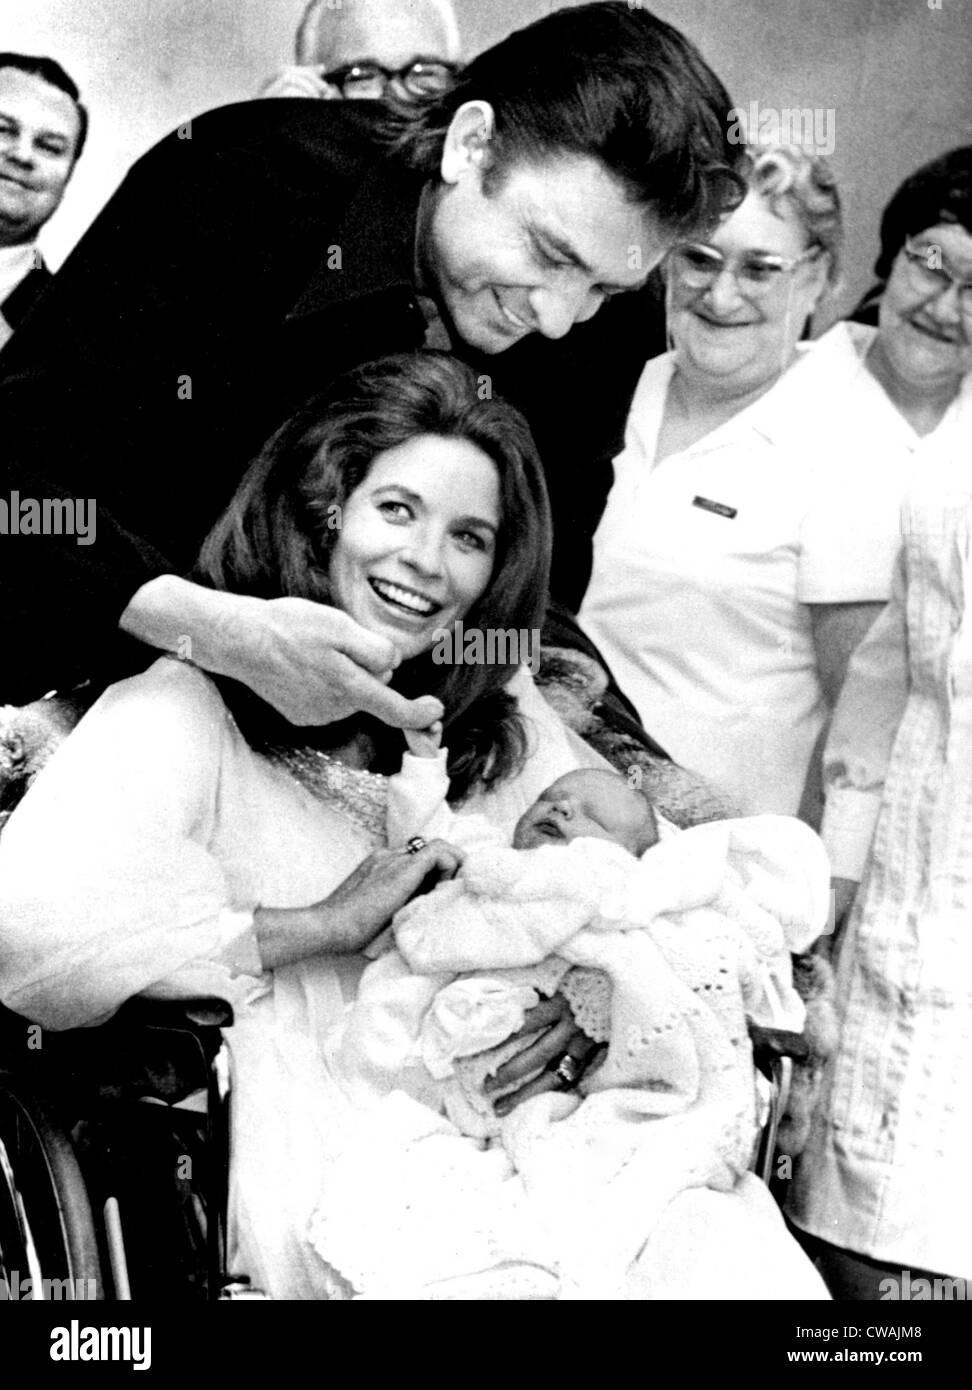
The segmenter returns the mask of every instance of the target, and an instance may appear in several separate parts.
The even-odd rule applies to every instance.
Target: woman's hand
[[[454,877],[463,861],[462,851],[443,840],[432,840],[419,850],[386,849],[373,852],[343,881],[321,905],[336,928],[340,942],[328,948],[333,951],[350,952],[359,950],[373,940],[399,909],[422,889]]]
[[[539,1028],[545,1029],[541,1036],[501,1067],[485,1084],[487,1094],[503,1089],[543,1067],[541,1074],[496,1102],[494,1108],[497,1115],[505,1116],[527,1099],[547,1092],[573,1089],[602,1046],[589,1038],[578,1028],[565,998],[558,993],[549,999],[543,1000],[526,1013],[523,1026],[510,1039],[535,1034]],[[573,1080],[566,1080],[563,1071],[575,1074]],[[573,1064],[566,1063],[559,1074],[557,1068],[571,1057]]]
[[[433,840],[416,852],[383,849],[373,852],[325,899],[306,908],[258,908],[253,916],[263,965],[267,969],[320,955],[345,954],[358,951],[374,939],[397,911],[419,891],[455,875],[464,858],[460,850],[442,840]]]
[[[266,82],[259,92],[259,97],[298,97],[333,100],[341,97],[340,89],[323,79],[324,67],[319,65],[290,65],[283,68]]]

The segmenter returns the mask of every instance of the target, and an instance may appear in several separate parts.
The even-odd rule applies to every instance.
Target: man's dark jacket
[[[19,702],[90,673],[114,646],[117,618],[138,586],[158,573],[186,571],[253,454],[292,410],[341,370],[386,353],[422,347],[426,324],[413,288],[414,230],[421,179],[381,150],[375,139],[379,105],[292,100],[252,102],[211,112],[177,131],[138,162],[5,351],[0,366],[0,501],[77,496],[97,503],[96,543],[80,546],[74,536],[0,535],[0,597],[5,658],[0,675],[0,700]],[[658,316],[651,295],[623,296],[558,344],[530,339],[498,357],[467,357],[528,414],[544,460],[555,516],[555,595],[576,606],[586,584],[590,537],[603,505],[628,402],[645,359],[657,348]]]
[[[36,263],[0,304],[0,313],[11,329],[17,330],[29,312],[39,303],[41,297],[49,287],[53,279],[52,273],[42,262]]]

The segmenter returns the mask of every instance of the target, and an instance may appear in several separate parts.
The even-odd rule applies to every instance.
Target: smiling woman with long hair
[[[136,993],[180,997],[211,993],[232,1001],[236,1023],[227,1033],[234,1064],[232,1208],[233,1263],[280,1297],[328,1293],[326,1272],[306,1257],[303,1232],[320,1176],[314,1132],[328,1087],[317,1048],[319,1029],[352,998],[364,961],[358,953],[430,876],[456,872],[458,853],[438,839],[410,853],[387,846],[388,777],[402,766],[403,733],[359,717],[316,731],[291,726],[239,686],[215,680],[189,661],[162,657],[143,674],[109,688],[54,755],[10,818],[0,839],[0,929],[3,1003],[55,1030],[98,1023]],[[329,602],[362,631],[391,639],[401,659],[389,682],[435,698],[449,742],[452,791],[509,829],[544,785],[596,756],[582,755],[512,654],[495,663],[439,665],[430,658],[437,631],[456,622],[515,629],[540,627],[550,549],[548,508],[539,459],[523,417],[499,400],[481,400],[473,370],[446,355],[423,353],[382,359],[349,372],[277,434],[257,458],[203,549],[198,577],[232,592],[286,604]]]
[[[551,538],[547,494],[532,438],[524,419],[502,401],[481,398],[473,371],[443,353],[387,357],[351,372],[309,403],[270,439],[241,482],[230,505],[205,542],[193,578],[212,587],[260,598],[298,597],[338,606],[370,629],[391,638],[403,659],[392,684],[406,696],[435,695],[445,708],[444,742],[449,746],[453,798],[461,798],[476,781],[501,780],[519,768],[524,749],[522,726],[507,687],[516,670],[516,654],[509,647],[505,660],[480,664],[436,663],[433,637],[462,618],[466,630],[538,632],[546,604]],[[469,522],[470,535],[454,545],[487,561],[482,589],[459,612],[440,603],[447,576],[426,574],[420,557],[405,560],[407,588],[425,587],[428,614],[406,611],[386,592],[373,593],[363,613],[342,587],[340,575],[348,573],[349,537],[358,533],[364,490],[378,455],[403,456],[413,450],[412,469],[426,457],[428,479],[448,477],[445,465],[453,455],[475,472],[475,461],[496,475],[498,515],[491,526]],[[399,732],[363,715],[316,731],[297,730],[241,684],[223,681],[220,688],[250,741],[260,745],[306,744],[330,748],[358,738],[360,764],[392,771],[402,751]],[[370,508],[385,519],[386,550],[397,554],[415,504],[392,485]],[[383,566],[394,577],[394,559]]]
[[[476,837],[506,842],[537,794],[598,755],[569,735],[510,652],[497,661],[436,663],[436,637],[457,623],[520,631],[540,622],[551,542],[540,462],[521,417],[499,400],[480,400],[476,374],[450,357],[425,353],[386,359],[351,371],[268,443],[202,551],[197,575],[247,604],[334,605],[335,615],[400,658],[381,674],[399,689],[408,684],[436,710],[426,730],[386,730],[358,716],[314,733],[288,726],[235,687],[171,656],[104,694],[37,777],[0,837],[0,995],[7,1006],[53,1030],[97,1023],[133,994],[227,997],[235,1010],[226,1038],[233,1066],[229,1266],[275,1297],[393,1296],[570,1297],[578,1279],[646,1295],[653,1279],[637,1253],[660,1214],[623,1188],[591,1203],[599,1250],[592,1266],[565,1204],[563,1240],[551,1245],[528,1159],[468,1135],[423,1091],[405,1021],[430,984],[374,939],[408,901],[458,872]],[[686,1084],[695,1095],[699,1069],[713,1073],[699,1094],[707,1139],[689,1142],[689,1188],[661,1204],[673,1223],[664,1239],[681,1252],[683,1228],[706,1233],[684,1262],[690,1287],[718,1254],[738,1272],[740,1244],[760,1254],[743,1287],[821,1297],[822,1285],[748,1165],[757,1118],[740,983],[737,1000],[711,1019],[734,1060],[686,1042]],[[478,1058],[503,1087],[504,1125],[532,1127],[595,1054],[559,983],[543,968],[501,1050]],[[619,1149],[610,1125],[602,1162],[562,1165],[596,1189],[633,1141],[641,1159],[621,1164],[629,1178],[652,1170],[656,1127],[635,1123]],[[336,1213],[360,1246],[361,1218],[334,1177],[349,1168],[375,1238],[376,1264],[319,1229]],[[640,835],[630,852],[615,845],[625,874],[655,834],[640,794],[612,771],[613,787],[634,803]],[[654,1105],[654,1070],[609,1085],[626,1131],[635,1086]],[[819,918],[827,879],[822,865],[794,878],[808,921]],[[708,1168],[715,1145],[721,1203],[699,1218],[697,1162]],[[540,849],[539,882],[550,877],[552,924],[564,925],[563,876]],[[733,870],[721,835],[701,881],[703,899]],[[591,1132],[602,1132],[605,1089],[594,1078]],[[468,815],[460,828],[443,803],[446,782]],[[696,994],[673,981],[674,996],[696,1018]],[[656,948],[647,942],[648,997],[655,1000]],[[696,1119],[661,1143],[681,1152]],[[341,1061],[345,1024],[360,1070]],[[635,1009],[650,1053],[649,1003]],[[650,1255],[663,1272],[671,1261],[665,1244]],[[321,1217],[320,1190],[342,1193]],[[377,1212],[389,1193],[396,1216],[386,1223]],[[672,867],[659,878],[683,901]],[[443,724],[449,747],[448,777],[438,742]],[[408,1224],[421,1227],[422,1252],[415,1251]],[[586,1125],[571,1133],[586,1154]],[[623,901],[611,886],[604,910]]]

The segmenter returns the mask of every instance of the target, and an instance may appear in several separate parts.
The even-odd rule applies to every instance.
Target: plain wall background
[[[692,36],[739,106],[821,108],[835,112],[836,145],[832,159],[844,197],[849,228],[845,285],[827,318],[850,306],[870,281],[880,210],[901,178],[926,159],[954,145],[972,142],[972,0],[652,0],[650,8]],[[266,76],[291,58],[293,33],[303,8],[302,0],[2,0],[0,48],[51,54],[64,64],[80,84],[93,117],[91,141],[63,205],[44,235],[45,250],[55,267],[91,221],[133,161],[171,128],[202,110],[252,96]],[[559,5],[541,0],[456,0],[467,56]]]

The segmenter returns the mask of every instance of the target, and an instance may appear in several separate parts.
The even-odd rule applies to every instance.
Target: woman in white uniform
[[[838,275],[842,229],[838,194],[825,161],[794,147],[753,149],[748,195],[705,245],[684,245],[671,254],[666,267],[672,351],[648,363],[634,396],[611,495],[594,541],[594,567],[579,617],[647,726],[676,761],[724,788],[746,811],[794,814],[800,806],[811,758],[843,679],[847,658],[890,593],[901,491],[910,459],[880,388],[865,369],[862,346],[840,326],[813,347],[799,343],[809,317]]]
[[[923,457],[902,513],[903,548],[893,598],[854,656],[834,719],[824,762],[827,800],[823,831],[834,869],[838,920],[861,883],[838,953],[838,981],[842,1034],[816,1123],[791,1192],[790,1213],[799,1226],[820,1240],[814,1247],[835,1297],[873,1300],[963,1297],[961,1281],[972,1277],[972,1219],[967,1170],[972,1114],[968,1070],[972,1049],[972,403],[972,146],[965,146],[922,168],[899,189],[884,215],[878,272],[884,284],[871,365]]]

